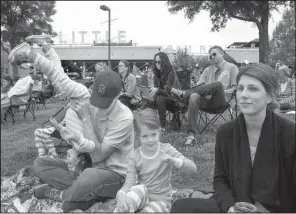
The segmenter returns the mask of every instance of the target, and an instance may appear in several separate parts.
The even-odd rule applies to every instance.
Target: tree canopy
[[[284,64],[289,65],[295,66],[295,6],[294,6],[289,9],[286,10],[283,15],[281,20],[276,27],[273,32],[271,41],[270,42],[270,61],[274,64],[279,60],[284,63]]]
[[[268,21],[270,16],[270,12],[274,10],[278,10],[279,5],[286,5],[290,2],[284,1],[167,1],[168,9],[171,13],[175,14],[183,10],[185,14],[185,18],[187,18],[192,22],[198,13],[203,10],[209,11],[212,24],[213,24],[212,31],[218,31],[221,29],[226,27],[227,21],[233,18],[248,22],[252,22],[255,23],[259,31],[259,40],[260,44],[259,49],[259,61],[264,63],[268,61],[269,40],[268,35]]]
[[[34,34],[47,34],[55,36],[58,35],[53,31],[51,23],[53,22],[52,17],[56,12],[55,7],[55,1],[1,1],[1,27],[7,31],[6,39],[10,42],[12,48],[22,42],[28,36]]]

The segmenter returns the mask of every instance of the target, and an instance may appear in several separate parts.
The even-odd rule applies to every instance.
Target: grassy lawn
[[[28,165],[31,165],[37,156],[37,149],[35,148],[34,137],[34,130],[39,127],[45,121],[62,107],[63,103],[61,102],[57,102],[53,104],[47,104],[47,108],[46,110],[41,107],[35,112],[36,116],[36,121],[33,123],[31,115],[27,115],[27,120],[26,122],[22,116],[16,116],[16,124],[12,125],[10,117],[6,123],[1,127],[1,176],[8,176],[13,174],[18,170]],[[183,125],[180,132],[170,132],[165,135],[162,140],[164,142],[169,142],[182,153],[196,163],[198,167],[198,174],[195,176],[191,176],[175,171],[174,170],[172,179],[176,182],[182,184],[195,187],[199,189],[206,190],[212,189],[212,184],[214,165],[214,149],[216,129],[211,127],[204,131],[203,134],[198,136],[198,140],[199,144],[193,147],[184,147],[183,144],[186,139],[186,133]],[[295,115],[284,115],[295,121]],[[215,123],[220,124],[223,122],[222,120]]]

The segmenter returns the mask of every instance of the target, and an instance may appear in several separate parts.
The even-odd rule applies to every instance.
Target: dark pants
[[[158,111],[160,122],[162,128],[165,128],[166,120],[166,110],[167,110],[173,113],[177,113],[175,112],[179,110],[178,109],[176,105],[176,103],[173,98],[166,96],[165,96],[160,95],[156,97],[156,107]]]
[[[119,100],[130,109],[133,110],[135,107],[135,105],[131,104],[131,102],[132,98],[127,96],[121,96],[120,95]]]
[[[88,168],[84,170],[76,180],[73,180],[69,173],[67,165],[64,160],[40,157],[34,161],[33,170],[36,176],[41,179],[44,183],[48,184],[55,188],[63,191],[63,204],[62,208],[64,212],[68,212],[75,209],[80,209],[85,210],[91,207],[95,203],[96,199],[101,197],[105,197],[115,198],[117,191],[121,188],[124,181],[124,177],[111,170],[98,168]]]
[[[173,213],[218,213],[222,212],[219,207],[216,200],[213,198],[208,199],[190,198],[183,198],[185,199],[180,199],[174,202],[172,206],[171,211]]]
[[[204,111],[211,111],[211,109],[216,109],[226,104],[226,100],[224,91],[223,86],[221,82],[213,82],[213,83],[202,85],[193,90],[187,91],[184,97],[188,97],[189,101],[188,106],[188,132],[192,133],[192,134],[196,135],[198,131],[198,123],[197,125],[198,117],[198,112],[200,109]],[[211,98],[207,98],[208,95],[211,95]]]

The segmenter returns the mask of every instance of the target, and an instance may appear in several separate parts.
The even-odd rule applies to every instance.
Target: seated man
[[[97,76],[95,80],[91,97],[90,102],[79,102],[79,100],[84,98],[86,87],[70,79],[64,72],[62,66],[55,66],[61,64],[58,56],[50,44],[42,43],[45,54],[50,60],[40,54],[36,53],[30,49],[29,45],[23,45],[15,50],[10,58],[11,61],[25,61],[34,62],[34,66],[48,76],[55,88],[69,97],[74,97],[71,107],[77,114],[82,121],[83,125],[83,135],[75,133],[66,128],[62,129],[61,135],[64,140],[69,140],[73,141],[77,144],[85,144],[92,141],[95,145],[94,149],[90,154],[92,159],[93,167],[83,171],[77,179],[73,179],[68,169],[67,165],[63,160],[47,158],[37,158],[34,163],[33,168],[36,175],[48,185],[42,186],[42,190],[37,191],[44,193],[38,198],[51,198],[57,200],[63,201],[62,209],[65,213],[75,209],[85,210],[93,205],[98,197],[115,197],[118,190],[122,187],[127,170],[127,160],[134,148],[133,114],[129,109],[118,100],[122,87],[120,78],[117,73],[112,71],[100,72]]]
[[[219,46],[212,46],[209,51],[210,55],[210,59],[213,64],[205,69],[197,83],[197,86],[185,92],[179,91],[181,90],[172,89],[172,93],[173,93],[179,96],[184,96],[188,102],[188,136],[185,145],[190,145],[196,143],[196,135],[198,131],[197,123],[198,119],[198,111],[200,108],[205,109],[216,109],[220,107],[226,102],[225,99],[228,100],[233,92],[236,86],[236,81],[235,79],[238,72],[238,68],[235,65],[224,60],[224,53],[223,49]]]
[[[25,94],[31,91],[34,83],[34,81],[30,75],[27,76],[19,79],[15,84],[5,95],[1,96],[1,109],[6,107],[10,106],[10,98],[15,95],[18,95]],[[27,102],[29,98],[29,95],[25,96],[19,97],[13,97],[12,103],[15,104],[19,104]]]

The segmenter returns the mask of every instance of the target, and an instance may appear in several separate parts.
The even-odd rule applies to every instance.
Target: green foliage
[[[182,69],[182,70],[187,69],[194,66],[196,64],[192,54],[189,54],[186,49],[179,49],[175,55],[173,62],[174,63],[172,63],[175,70]]]
[[[14,47],[23,41],[28,36],[34,34],[47,34],[55,36],[57,35],[53,30],[51,24],[53,21],[51,17],[56,13],[55,6],[55,1],[1,1],[1,27],[8,31],[8,39],[12,47]]]
[[[294,6],[290,8],[285,11],[282,17],[282,19],[278,24],[273,32],[271,41],[270,42],[270,59],[271,63],[275,64],[278,60],[282,61],[284,64],[289,65],[293,65],[294,67],[295,61],[295,6],[291,5]]]
[[[168,9],[171,13],[175,14],[180,11],[184,11],[185,18],[187,18],[192,22],[198,13],[203,10],[209,11],[212,24],[213,24],[212,31],[218,31],[221,29],[226,27],[227,21],[233,18],[248,22],[252,22],[255,23],[259,30],[260,50],[260,61],[263,62],[267,61],[268,57],[268,51],[269,47],[268,40],[268,19],[270,16],[270,12],[274,10],[278,10],[278,7],[282,5],[288,5],[290,1],[167,1]]]

